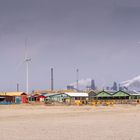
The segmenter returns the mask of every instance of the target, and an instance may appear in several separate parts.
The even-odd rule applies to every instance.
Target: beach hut
[[[88,94],[89,98],[89,101],[95,100],[96,98],[97,93],[95,91],[91,90],[91,92],[90,90]]]
[[[21,96],[21,102],[24,103],[28,103],[27,93],[26,95],[26,93],[22,93]]]
[[[87,104],[88,102],[88,93],[80,92],[66,92],[62,94],[68,95],[67,96],[67,98],[65,100],[66,103],[73,104]]]
[[[112,97],[112,93],[104,90],[99,92],[96,94],[95,100],[92,101],[92,104],[95,105],[101,105],[99,104],[106,105],[112,105],[113,104],[112,100],[113,98]]]
[[[4,104],[11,104],[15,103],[15,98],[16,97],[12,96],[2,95],[4,96],[0,96],[0,105],[1,103]]]
[[[22,103],[20,102],[26,102],[24,98],[25,98],[26,94],[25,96],[25,93],[21,92],[0,92],[0,98],[1,96],[0,102],[3,104],[16,104],[14,103],[18,104]],[[22,97],[22,101],[21,100]]]
[[[17,96],[16,98],[15,96],[15,102],[16,104],[20,104],[21,102],[21,97]]]
[[[63,103],[64,101],[68,96],[62,93],[50,93],[45,95],[44,94],[46,103],[49,102],[56,102]]]
[[[96,94],[96,99],[101,100],[107,100],[105,99],[109,100],[107,99],[112,99],[112,94],[108,92],[103,90],[103,91],[100,92]]]
[[[124,91],[120,91],[122,90],[115,92],[113,95],[113,99],[122,99],[120,100],[126,99],[130,99],[131,97],[132,96],[128,93]]]
[[[45,97],[46,96],[40,95],[36,98],[39,98],[37,100],[41,102],[44,102],[45,101]]]
[[[131,99],[140,99],[140,92],[136,91],[127,91],[127,92],[131,97]]]
[[[66,92],[64,93],[51,93],[44,96],[46,97],[45,100],[46,103],[55,102],[59,103],[72,104],[87,104],[88,102],[88,93],[84,93],[74,92],[76,93],[72,92]]]
[[[5,99],[5,97],[1,96],[0,97],[0,102],[4,101]]]
[[[39,100],[38,96],[39,98],[39,94],[35,94],[35,95],[30,96],[30,101],[38,102]]]
[[[130,103],[131,95],[127,92],[120,90],[118,91],[113,94],[113,98],[115,101],[115,103],[119,104],[117,103],[122,104],[126,104]]]

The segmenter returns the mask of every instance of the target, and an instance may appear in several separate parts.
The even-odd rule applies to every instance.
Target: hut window
[[[80,100],[80,97],[75,97],[75,100]]]

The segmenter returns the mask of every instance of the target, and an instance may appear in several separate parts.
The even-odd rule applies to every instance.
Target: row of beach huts
[[[27,95],[26,93],[22,92],[4,92],[0,93],[0,103],[1,105],[14,104],[27,104],[25,103],[33,104],[37,104],[56,105],[60,104],[69,105],[84,105],[88,104],[95,105],[105,105],[120,104],[139,103],[140,101],[140,93],[135,91],[120,91],[122,90],[116,91],[106,91],[104,90],[100,91],[96,91],[90,90],[92,91],[84,92],[56,92],[46,93],[42,92],[29,94]]]

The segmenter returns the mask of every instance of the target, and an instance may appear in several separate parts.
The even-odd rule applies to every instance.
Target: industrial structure
[[[54,85],[53,72],[53,68],[51,68],[51,91],[55,90],[54,89]]]

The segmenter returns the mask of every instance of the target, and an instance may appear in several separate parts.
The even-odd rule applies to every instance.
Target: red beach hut
[[[43,102],[44,102],[45,98],[45,96],[41,95],[39,96],[38,97],[38,101]]]
[[[28,103],[27,93],[26,95],[26,93],[22,93],[21,96],[21,102],[24,103]]]

